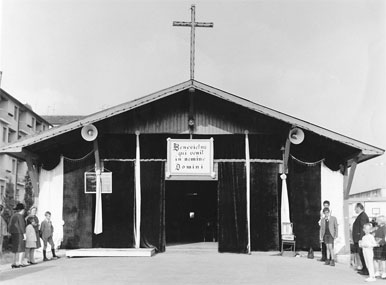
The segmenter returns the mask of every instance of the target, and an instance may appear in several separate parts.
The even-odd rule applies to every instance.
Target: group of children
[[[366,268],[367,266],[369,277],[365,280],[369,282],[376,281],[377,276],[379,278],[386,279],[386,225],[386,220],[384,216],[378,216],[376,219],[376,226],[371,223],[367,223],[363,226],[363,230],[365,234],[359,242],[359,246],[362,250],[365,263]]]
[[[40,238],[43,240],[43,261],[49,261],[46,254],[47,244],[49,243],[51,247],[52,255],[54,259],[58,258],[55,253],[55,248],[52,237],[53,235],[53,227],[51,221],[51,214],[48,210],[45,214],[45,219],[41,224],[39,232],[39,236],[37,236],[35,229],[38,225],[35,218],[31,216],[27,218],[26,235],[26,257],[29,264],[35,264],[34,253],[35,249],[41,247],[37,245]]]
[[[29,215],[24,219],[24,214],[25,208],[23,204],[19,203],[14,210],[16,211],[11,218],[8,226],[12,242],[12,251],[14,254],[14,261],[11,267],[16,268],[24,267],[30,264],[31,265],[36,264],[34,256],[35,250],[40,247],[40,237],[43,241],[44,246],[43,249],[43,261],[47,261],[49,260],[46,255],[47,244],[49,243],[51,247],[52,253],[54,259],[58,258],[55,253],[55,248],[52,237],[53,235],[53,228],[51,220],[51,214],[49,211],[45,212],[45,219],[41,224],[39,229],[39,221],[36,215],[36,207],[31,208]],[[28,264],[23,263],[24,256],[24,252]],[[25,226],[25,222],[28,224]]]
[[[361,225],[356,230],[358,238],[353,239],[354,245],[356,244],[357,250],[353,250],[352,257],[352,261],[357,267],[356,269],[360,271],[366,269],[363,275],[370,275],[365,281],[370,282],[376,281],[376,278],[386,279],[386,220],[385,216],[378,216],[374,225],[370,223],[367,216],[364,212],[363,204],[358,203],[356,207],[356,212],[363,217],[358,217],[358,225]],[[338,226],[337,219],[331,215],[330,205],[329,201],[324,201],[321,219],[319,223],[320,225],[320,242],[326,246],[326,256],[322,256],[321,261],[325,261],[325,265],[335,266],[334,241],[338,236]],[[360,255],[362,255],[362,263],[360,260]]]

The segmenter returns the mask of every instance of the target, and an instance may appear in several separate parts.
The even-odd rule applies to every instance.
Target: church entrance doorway
[[[217,181],[166,181],[166,241],[167,245],[202,242],[217,242],[217,226],[218,222],[217,215]]]

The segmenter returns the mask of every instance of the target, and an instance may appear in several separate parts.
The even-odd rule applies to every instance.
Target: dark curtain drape
[[[83,248],[92,248],[92,240],[93,226],[92,222],[93,216],[93,205],[92,203],[93,195],[84,193],[84,172],[88,171],[94,167],[94,158],[92,154],[84,159],[76,160],[64,159],[63,212],[63,216],[64,224],[63,228],[64,232],[62,246],[68,249]]]
[[[141,247],[154,247],[157,252],[164,252],[166,243],[165,232],[165,183],[164,178],[165,169],[164,162],[155,162],[141,162]]]
[[[278,164],[270,163],[253,163],[251,165],[251,202],[250,206],[251,212],[251,250],[255,251],[279,250],[279,220],[278,187],[279,189],[278,180]]]
[[[235,162],[218,162],[218,197],[219,201],[218,206],[219,232],[218,236],[219,248],[219,252],[224,252],[247,253],[247,232],[246,209],[246,182],[245,163]]]
[[[299,249],[307,250],[311,247],[315,249],[319,248],[319,228],[318,221],[320,218],[321,192],[321,165],[308,166],[300,163],[290,158],[289,165],[289,172],[287,180],[291,220],[293,224],[293,229],[296,236],[296,247]]]
[[[108,161],[104,163],[105,169],[112,172],[112,184],[113,190],[111,194],[102,194],[102,205],[103,227],[103,233],[96,235],[93,234],[93,247],[112,248],[129,248],[134,246],[134,211],[134,191],[135,187],[134,180],[134,162],[130,161]],[[95,199],[95,195],[93,195],[93,201],[92,228],[94,225]]]

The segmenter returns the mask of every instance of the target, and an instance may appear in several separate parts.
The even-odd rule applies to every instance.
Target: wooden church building
[[[107,109],[62,126],[56,127],[1,148],[0,152],[9,154],[27,161],[38,204],[40,217],[47,209],[57,216],[58,230],[63,226],[62,248],[113,248],[154,247],[159,252],[165,252],[169,244],[197,242],[218,242],[218,251],[247,253],[251,251],[279,250],[281,239],[281,173],[286,172],[290,215],[298,249],[319,248],[319,221],[322,199],[329,200],[347,241],[349,229],[343,230],[346,219],[344,208],[357,164],[383,154],[383,150],[268,108],[194,80],[190,80],[132,101]],[[299,144],[289,142],[289,132],[295,128],[305,135]],[[326,171],[338,177],[334,186],[325,188],[323,176]],[[99,186],[94,169],[102,171]],[[101,227],[95,235],[96,219],[100,222]],[[84,140],[89,135],[94,141]],[[98,186],[102,193],[98,197]]]

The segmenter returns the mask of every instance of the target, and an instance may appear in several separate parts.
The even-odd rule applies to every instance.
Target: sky
[[[386,2],[382,0],[317,0],[201,1],[57,0],[0,0],[1,17],[0,36],[0,69],[3,73],[1,87],[22,102],[30,104],[35,112],[42,115],[86,115],[134,99],[188,80],[189,68],[190,28],[172,26],[172,21],[190,21],[190,5],[196,3],[196,21],[214,22],[214,28],[196,28],[196,56],[195,79],[202,82],[260,104],[376,146],[386,149],[386,80]],[[382,157],[362,164],[358,167],[353,187],[353,192],[386,186],[386,159]]]

